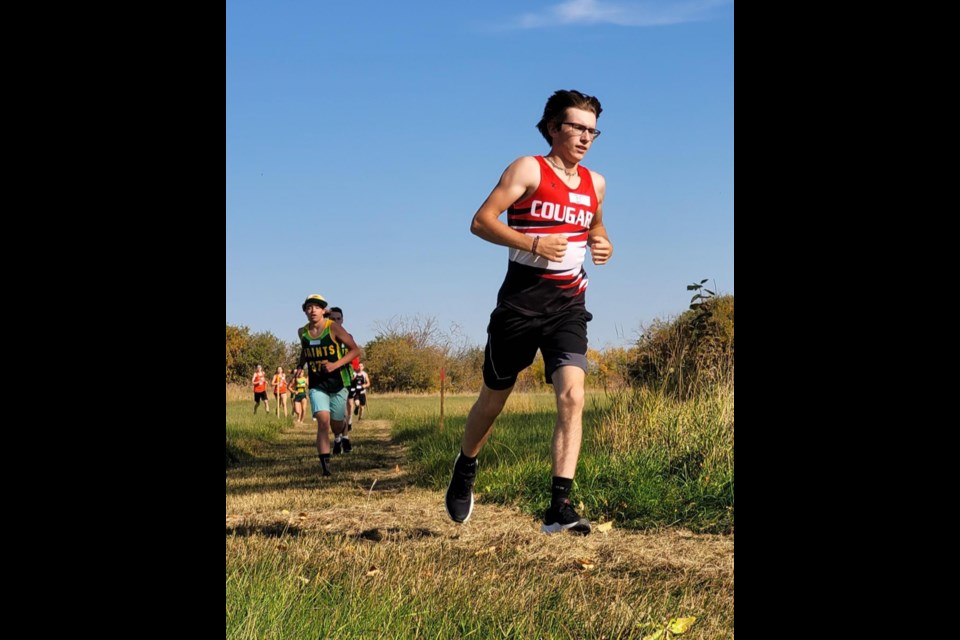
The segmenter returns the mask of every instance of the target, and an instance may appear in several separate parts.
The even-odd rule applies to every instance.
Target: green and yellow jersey
[[[349,366],[344,366],[331,373],[324,371],[320,364],[324,362],[336,362],[349,350],[332,336],[330,329],[333,321],[328,319],[324,323],[320,336],[316,338],[312,337],[308,331],[309,323],[300,330],[301,353],[298,363],[298,367],[307,367],[309,388],[318,389],[327,393],[337,393],[351,382]]]

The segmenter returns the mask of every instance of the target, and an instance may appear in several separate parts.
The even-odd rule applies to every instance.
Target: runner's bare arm
[[[349,363],[361,354],[361,351],[350,334],[337,323],[330,324],[330,332],[333,338],[347,346],[349,350],[344,356],[334,362],[323,362],[322,366],[326,372],[332,372]]]
[[[591,172],[598,201],[597,209],[588,233],[588,245],[591,251],[592,260],[595,265],[603,265],[612,257],[613,249],[602,220],[602,211],[606,186],[605,180],[601,174],[595,172]]]
[[[494,244],[527,251],[531,250],[533,239],[526,234],[513,230],[505,223],[499,220],[499,216],[515,202],[533,193],[539,183],[539,165],[533,156],[524,156],[511,163],[503,173],[498,183],[475,214],[471,223],[471,232],[481,238]]]

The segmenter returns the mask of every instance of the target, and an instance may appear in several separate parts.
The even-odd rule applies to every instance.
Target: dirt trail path
[[[352,453],[331,457],[332,477],[322,478],[314,442],[316,430],[312,423],[295,427],[261,452],[258,461],[226,471],[226,535],[306,535],[312,533],[326,537],[400,545],[405,550],[426,545],[466,547],[478,554],[490,549],[522,551],[526,562],[568,565],[577,558],[592,558],[613,575],[631,576],[649,571],[694,574],[713,583],[733,587],[733,536],[695,534],[679,529],[635,533],[614,527],[610,532],[579,536],[567,534],[547,535],[540,533],[540,521],[514,509],[478,502],[470,521],[460,526],[450,521],[443,506],[443,493],[414,486],[405,469],[406,459],[402,447],[390,439],[390,421],[356,420],[351,435],[354,445]]]

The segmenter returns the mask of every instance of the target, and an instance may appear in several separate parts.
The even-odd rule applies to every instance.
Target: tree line
[[[734,357],[734,295],[717,296],[701,286],[689,285],[697,291],[687,311],[667,320],[656,320],[646,328],[632,346],[588,351],[587,386],[593,388],[615,388],[640,385],[655,385],[674,395],[685,398],[712,384],[732,384]],[[439,390],[441,369],[445,371],[445,388],[451,392],[476,392],[482,384],[483,346],[469,344],[457,326],[442,331],[435,318],[419,316],[395,317],[384,323],[376,324],[376,336],[362,347],[361,359],[371,374],[373,392],[433,392]],[[284,342],[269,332],[251,333],[247,327],[226,324],[226,382],[244,384],[249,382],[258,363],[269,373],[282,365],[287,372],[295,367],[300,347],[298,342]],[[545,390],[543,359],[538,352],[535,362],[518,377],[517,391]]]

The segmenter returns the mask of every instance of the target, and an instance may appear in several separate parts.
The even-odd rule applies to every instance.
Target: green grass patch
[[[714,389],[682,402],[645,389],[610,393],[588,392],[584,418],[583,441],[572,498],[575,503],[583,503],[582,515],[594,520],[615,520],[619,526],[637,529],[679,525],[698,532],[730,533],[734,525],[733,423],[733,389]],[[475,488],[476,500],[514,506],[539,517],[549,504],[551,458],[550,449],[556,413],[553,394],[517,394],[510,398],[479,458],[480,470]],[[395,424],[393,436],[408,446],[414,471],[425,486],[444,491],[474,396],[453,396],[445,401],[445,429],[439,430],[439,398],[378,400]]]
[[[246,540],[229,539],[226,573],[226,639],[383,638],[641,638],[678,612],[693,609],[702,615],[707,608],[715,626],[724,614],[709,598],[709,586],[682,572],[637,570],[637,580],[625,575],[611,584],[580,572],[571,563],[545,568],[524,559],[524,553],[505,549],[497,556],[477,558],[472,551],[447,542],[435,541],[431,548],[404,551],[371,544],[356,545],[344,539],[316,540],[279,538],[266,545],[258,536]],[[696,608],[682,601],[700,590],[708,596],[698,595]],[[723,637],[727,635],[696,633],[692,637]]]
[[[675,523],[702,530],[732,530],[732,393],[679,404],[642,391],[612,395],[590,392],[584,417],[585,437],[573,498],[595,522],[601,517],[618,521],[610,536],[544,536],[537,525],[518,529],[513,521],[475,519],[466,525],[453,525],[443,511],[442,496],[407,485],[411,474],[421,486],[444,491],[474,394],[446,397],[444,428],[440,430],[438,396],[371,396],[367,418],[393,421],[393,434],[407,449],[402,491],[357,483],[346,473],[323,485],[299,472],[299,462],[280,447],[266,446],[277,439],[290,422],[262,412],[253,417],[251,401],[227,402],[227,443],[241,455],[260,457],[255,464],[228,470],[225,637],[230,640],[345,638],[643,638],[662,629],[673,617],[696,616],[696,625],[682,638],[727,639],[734,635],[732,541],[667,528],[638,535],[621,529],[655,527]],[[510,504],[537,515],[547,504],[555,401],[551,393],[512,396],[481,456],[478,502]],[[373,455],[373,440],[343,461],[345,469]],[[311,430],[282,437],[305,447],[313,446]],[[359,441],[365,424],[354,421]]]
[[[273,413],[265,412],[262,406],[254,416],[251,401],[226,401],[226,467],[256,458],[258,450],[265,443],[275,442],[283,429],[291,427],[292,417],[278,417]]]

